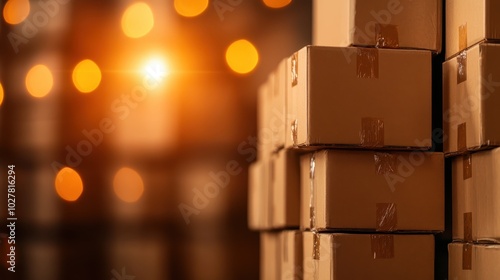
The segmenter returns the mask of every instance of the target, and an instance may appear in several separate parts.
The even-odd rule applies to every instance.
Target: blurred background
[[[256,157],[256,91],[280,61],[311,42],[311,1],[286,0],[9,0],[1,2],[2,17],[0,31],[0,222],[7,225],[7,165],[14,165],[16,189],[16,273],[9,272],[7,260],[9,231],[5,225],[0,228],[0,279],[134,279],[188,279],[259,279],[259,234],[247,230],[247,167]]]

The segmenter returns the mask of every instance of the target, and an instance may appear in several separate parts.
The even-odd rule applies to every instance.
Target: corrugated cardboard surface
[[[466,235],[467,227],[464,223],[464,217],[465,213],[470,213],[471,217],[470,227],[473,241],[500,242],[500,148],[496,149],[474,153],[470,157],[470,163],[462,157],[457,157],[453,159],[452,168],[453,183],[452,190],[453,195],[452,202],[453,208],[452,212],[453,236],[453,240],[466,240]],[[471,171],[470,178],[464,177],[464,165],[469,164]]]
[[[272,160],[273,166],[270,170],[274,173],[271,177],[272,206],[272,220],[271,224],[272,228],[298,228],[300,223],[299,219],[300,211],[300,166],[299,157],[295,150],[286,150],[284,149],[273,155]]]
[[[399,230],[422,231],[444,231],[444,158],[442,153],[402,152],[381,153],[372,151],[332,150],[323,150],[301,157],[301,229],[337,229],[395,231]],[[314,164],[310,161],[314,156]],[[311,165],[315,170],[311,173]]]
[[[343,1],[321,0],[315,0],[313,4],[313,41],[314,45],[346,47],[354,45],[359,46],[373,46],[377,45],[377,25],[388,26],[394,26],[397,32],[398,44],[400,48],[424,49],[441,52],[442,17],[441,12],[441,0],[423,0],[419,1],[405,0],[349,0]]]
[[[262,230],[270,227],[269,204],[269,163],[265,159],[251,164],[249,168],[248,199],[248,225],[251,230]]]
[[[281,269],[281,253],[280,234],[276,232],[261,232],[260,235],[260,280],[273,280],[280,279]]]
[[[298,75],[297,83],[288,91],[288,98],[293,100],[288,112],[294,116],[296,121],[296,146],[318,146],[361,147],[372,146],[390,148],[408,148],[413,147],[428,148],[431,137],[431,55],[430,51],[345,48],[308,46],[300,50],[297,55]],[[383,122],[383,130],[382,145],[363,145],[363,123],[364,119],[376,119]],[[372,62],[358,56],[366,53],[371,53],[376,57]]]
[[[290,230],[288,231],[284,231],[280,233],[281,243],[281,280],[302,279],[302,238],[302,232],[298,231]]]
[[[500,146],[500,127],[498,123],[500,116],[500,74],[500,45],[483,43],[466,50],[466,63],[459,62],[457,57],[445,62],[443,66],[443,105],[444,121],[443,126],[445,131],[444,152],[454,154],[461,152],[461,142],[469,150],[481,149],[487,146]],[[458,82],[459,71],[465,71],[466,80],[462,82]],[[465,128],[464,133],[465,137],[461,136],[459,127]]]
[[[468,48],[486,39],[492,40],[496,40],[500,39],[500,17],[497,16],[500,12],[500,3],[496,0],[463,0],[459,1],[453,0],[446,0],[446,59],[451,58],[466,47]]]
[[[285,59],[280,62],[275,72],[275,90],[273,94],[273,107],[270,120],[270,126],[273,132],[273,151],[276,151],[284,147],[285,143],[285,127],[290,125],[286,115],[286,93],[289,74],[289,70],[287,66],[287,59]]]
[[[476,244],[470,246],[470,259],[464,256],[464,248],[465,244],[461,243],[451,243],[448,245],[449,259],[449,279],[458,280],[495,280],[499,279],[500,271],[500,245]],[[466,262],[470,262],[467,266]]]
[[[434,237],[430,235],[393,235],[385,236],[366,234],[318,234],[310,232],[303,232],[303,238],[304,258],[303,262],[304,270],[304,280],[350,280],[354,279],[391,280],[411,279],[420,280],[434,279]],[[373,238],[389,237],[391,241],[392,251],[390,256],[381,257],[376,255]]]
[[[274,73],[271,73],[268,78],[265,84],[264,84],[259,87],[257,99],[257,117],[258,157],[259,160],[268,160],[272,152],[273,148],[273,132],[270,121],[273,116],[272,114],[273,110],[273,99],[275,88],[275,77]]]

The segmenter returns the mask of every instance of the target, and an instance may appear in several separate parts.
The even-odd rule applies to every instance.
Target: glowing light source
[[[35,97],[40,98],[45,96],[49,93],[53,86],[53,77],[51,72],[44,64],[40,64],[31,68],[27,74],[25,82],[26,88],[31,95]]]
[[[151,79],[155,82],[159,83],[163,81],[164,78],[170,74],[170,70],[167,66],[164,60],[160,58],[153,58],[148,61],[145,66],[143,70],[143,74],[149,79]]]
[[[116,172],[113,182],[113,186],[115,194],[122,200],[126,202],[131,203],[135,202],[140,199],[144,191],[144,186],[143,181],[139,173],[133,169],[126,167],[124,167]]]
[[[226,61],[230,68],[234,71],[241,74],[245,74],[251,72],[257,66],[259,59],[259,55],[257,50],[253,44],[247,40],[242,39],[234,42],[227,48],[226,53]]]
[[[5,3],[5,5],[3,11],[3,16],[6,22],[13,25],[18,24],[22,22],[26,19],[30,12],[30,4],[29,0],[10,0]]]
[[[55,182],[55,186],[57,194],[63,199],[70,202],[78,200],[81,195],[83,191],[83,184],[80,175],[73,168],[65,167],[59,171],[56,176]]]
[[[264,4],[269,7],[272,8],[281,8],[286,6],[291,3],[292,0],[263,0]]]
[[[123,14],[121,21],[121,26],[123,31],[126,36],[133,38],[139,38],[144,36],[151,31],[154,25],[154,16],[152,11],[150,7],[145,3],[141,2],[137,2],[128,7]]]
[[[174,3],[174,7],[178,14],[179,14],[185,17],[194,17],[199,15],[205,11],[208,6],[209,2],[208,0],[175,0]]]
[[[99,85],[101,81],[101,72],[97,64],[91,60],[85,59],[77,64],[74,69],[72,76],[73,82],[75,86],[80,92],[84,93],[88,93],[94,91]]]
[[[2,105],[4,97],[4,92],[1,82],[0,84],[0,106]]]

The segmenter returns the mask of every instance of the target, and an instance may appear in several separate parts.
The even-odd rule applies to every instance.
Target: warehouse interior
[[[52,280],[73,279],[201,280],[242,279],[327,279],[334,280],[379,279],[494,280],[500,272],[500,188],[497,169],[500,155],[499,97],[495,90],[500,84],[500,20],[496,18],[500,5],[490,0],[456,2],[452,0],[256,0],[6,0],[1,2],[0,54],[0,279]]]

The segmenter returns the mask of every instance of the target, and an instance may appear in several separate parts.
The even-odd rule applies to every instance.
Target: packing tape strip
[[[291,134],[293,146],[297,146],[298,130],[298,120],[296,119],[292,121],[291,126]]]
[[[465,50],[461,52],[460,52],[457,57],[457,84],[459,84],[466,81],[467,79],[467,51]]]
[[[464,227],[464,239],[466,242],[473,241],[472,232],[472,221],[473,217],[472,216],[472,212],[466,212],[468,213],[464,213],[463,219]]]
[[[310,199],[309,203],[310,223],[310,229],[315,229],[315,213],[314,202],[315,202],[314,198],[315,187],[314,183],[315,173],[315,154],[313,153],[310,160]]]
[[[294,53],[291,57],[291,78],[292,86],[293,86],[297,85],[298,81],[298,53]]]
[[[397,208],[395,203],[376,203],[376,231],[380,231],[391,232],[397,230]]]
[[[376,32],[375,33],[375,37],[376,47],[379,48],[398,48],[399,46],[399,42],[398,27],[397,25],[387,24],[381,24],[377,23],[375,27]]]
[[[374,235],[370,235],[371,239],[371,249],[373,257],[373,259],[387,259],[394,258],[394,237],[393,235],[389,235],[373,234]]]
[[[379,66],[378,49],[374,48],[357,48],[357,78],[373,78],[378,79],[379,75]]]
[[[382,119],[374,118],[362,118],[361,123],[360,142],[361,146],[370,147],[380,147],[384,146],[384,123]]]
[[[466,151],[467,149],[467,133],[466,122],[459,124],[457,130],[457,147],[458,151]]]
[[[459,51],[461,51],[467,48],[467,24],[465,24],[459,26],[458,35],[459,33],[458,47]]]
[[[463,156],[463,181],[472,177],[472,156],[471,154],[467,154]]]
[[[470,243],[465,243],[464,245],[463,243],[462,258],[462,269],[465,270],[472,270],[472,255],[473,245]]]
[[[396,173],[398,162],[397,158],[394,154],[384,153],[375,153],[374,157],[376,173],[379,175],[384,175],[388,173]]]
[[[320,258],[320,237],[319,233],[315,232],[313,232],[313,256],[312,256],[314,260],[319,260]]]

